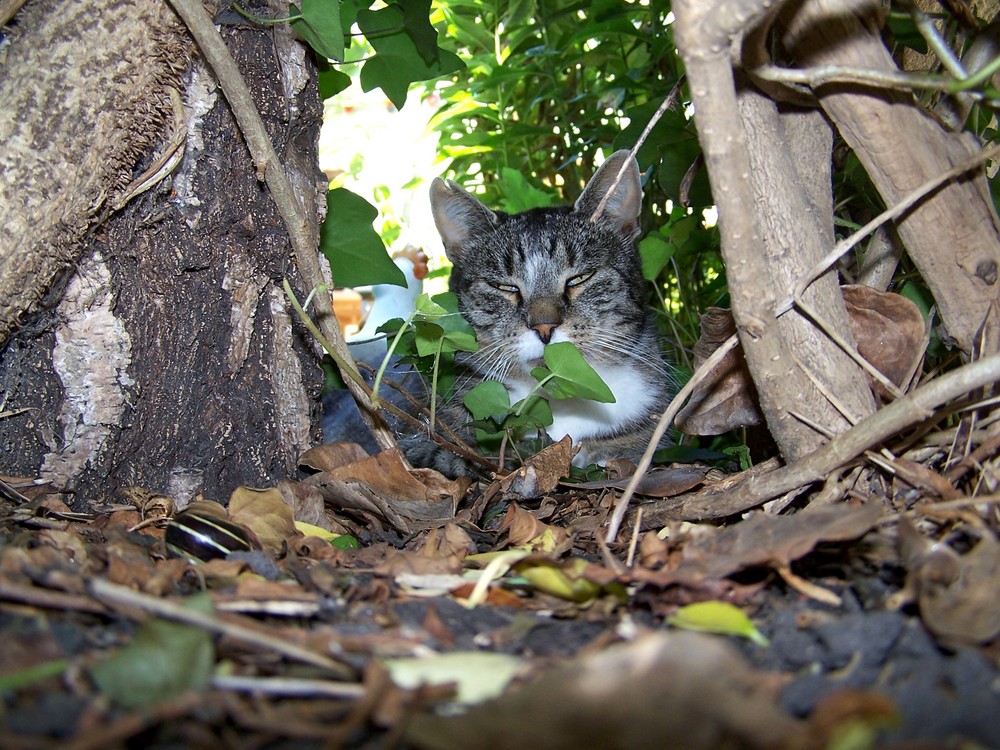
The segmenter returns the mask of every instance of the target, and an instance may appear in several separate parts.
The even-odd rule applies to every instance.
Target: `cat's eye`
[[[493,288],[506,294],[520,295],[521,291],[517,285],[500,283],[492,283]]]
[[[594,271],[584,273],[575,275],[567,280],[566,285],[567,290],[578,286],[586,282],[594,275]]]

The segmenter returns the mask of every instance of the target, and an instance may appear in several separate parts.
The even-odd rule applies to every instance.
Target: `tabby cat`
[[[554,423],[545,430],[554,441],[568,434],[580,449],[573,463],[581,466],[614,458],[639,459],[661,414],[670,400],[672,384],[662,360],[660,345],[646,302],[645,289],[636,242],[642,198],[639,169],[628,151],[619,151],[605,161],[573,207],[542,208],[511,215],[491,210],[456,184],[436,179],[429,190],[434,219],[453,267],[449,287],[457,296],[461,313],[476,331],[480,350],[459,360],[459,392],[442,416],[462,435],[470,418],[462,406],[462,393],[485,379],[499,380],[507,388],[512,403],[522,400],[537,383],[530,371],[541,364],[545,344],[572,341],[615,394],[615,403],[600,403],[581,399],[551,400]],[[428,442],[409,441],[407,453],[413,462],[453,475],[470,472],[458,458]],[[597,219],[592,217],[607,194],[607,199]]]

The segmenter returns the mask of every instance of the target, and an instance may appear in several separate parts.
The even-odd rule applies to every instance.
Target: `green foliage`
[[[406,280],[399,268],[389,258],[382,240],[371,226],[377,215],[377,210],[361,197],[342,187],[327,192],[327,219],[321,227],[320,248],[330,262],[335,282],[338,286],[349,287],[380,283],[388,283],[406,287]]]
[[[141,626],[130,644],[90,667],[88,671],[101,692],[122,708],[133,708],[162,701],[185,692],[204,689],[209,684],[215,660],[213,637],[207,630],[161,619],[150,619]],[[205,615],[212,612],[211,598],[206,594],[199,594],[188,599],[186,606]]]

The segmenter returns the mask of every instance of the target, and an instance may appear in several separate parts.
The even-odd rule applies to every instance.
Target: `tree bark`
[[[971,353],[977,333],[991,305],[1000,301],[1000,227],[983,171],[949,183],[926,198],[897,223],[899,234],[908,252],[934,296],[948,334],[965,353]],[[888,207],[929,180],[966,160],[974,150],[967,134],[946,131],[906,93],[844,84],[827,84],[816,90],[821,105],[864,166]],[[878,33],[881,5],[873,0],[852,0],[848,3],[825,0],[796,0],[782,9],[782,20],[787,30],[784,41],[801,64],[808,66],[846,66],[875,70],[897,70]]]
[[[84,246],[84,257],[54,312],[38,314],[14,333],[0,360],[0,375],[7,409],[31,409],[0,423],[3,472],[39,477],[76,492],[81,501],[105,497],[110,488],[136,484],[184,498],[198,491],[222,500],[239,484],[264,485],[295,473],[297,456],[315,439],[321,374],[315,347],[290,314],[280,286],[284,277],[299,285],[287,234],[211,74],[198,62],[188,74],[184,92],[187,127],[185,159],[171,180],[134,200],[93,233]],[[318,222],[327,185],[316,164],[321,110],[312,63],[287,29],[280,27],[266,30],[243,28],[224,31],[278,152],[290,171],[310,222]],[[148,146],[136,174],[153,158]],[[91,41],[83,37],[69,43],[86,46]]]
[[[793,153],[786,144],[807,142],[799,115],[781,113],[758,93],[745,88],[739,95],[730,58],[731,47],[749,25],[766,12],[765,4],[753,1],[706,4],[687,0],[675,3],[677,46],[685,63],[695,109],[696,123],[719,213],[719,224],[734,316],[740,339],[769,428],[786,460],[809,453],[875,407],[858,369],[825,335],[794,311],[778,319],[777,308],[790,294],[797,273],[817,262],[832,240],[829,178],[817,179],[808,167],[829,156],[829,146],[820,144],[823,154]],[[810,288],[811,302],[838,331],[846,331],[846,314],[836,289],[836,274],[830,273]],[[819,174],[829,175],[827,166]]]

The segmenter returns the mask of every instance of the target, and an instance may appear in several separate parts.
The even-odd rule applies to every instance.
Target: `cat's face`
[[[450,289],[458,295],[461,312],[476,330],[480,346],[475,363],[483,376],[504,381],[528,377],[531,368],[540,365],[545,343],[572,341],[593,365],[620,363],[640,334],[645,321],[643,284],[635,242],[641,198],[638,168],[626,152],[619,152],[606,161],[573,208],[542,209],[511,215],[493,212],[453,183],[436,180],[431,191],[435,218],[453,266]],[[623,167],[624,172],[595,222],[591,218]]]

